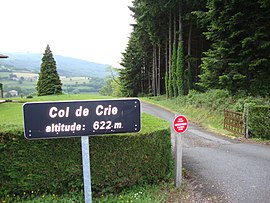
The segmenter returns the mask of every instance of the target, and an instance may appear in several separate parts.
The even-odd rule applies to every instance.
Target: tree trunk
[[[177,82],[178,84],[178,95],[186,95],[188,94],[187,83],[187,76],[185,68],[185,64],[184,59],[185,61],[184,52],[183,33],[182,14],[182,6],[180,2],[179,7],[179,36],[178,51],[177,56],[178,54],[178,63],[177,67],[178,71],[178,77],[179,77]]]
[[[172,73],[171,72],[171,67],[172,51],[172,24],[171,26],[172,22],[172,16],[171,11],[170,9],[169,20],[169,62],[168,60],[169,68],[169,80],[171,80]]]
[[[156,96],[156,78],[157,80],[156,73],[156,45],[153,45],[153,55],[152,70],[152,90],[153,96]]]
[[[173,21],[174,27],[174,34],[173,32],[174,39],[173,44],[176,45],[177,33],[176,34],[177,31],[177,27],[176,29],[177,25],[176,27],[176,20],[177,22],[176,17],[177,19],[176,15],[176,11],[174,11],[174,23]]]
[[[172,67],[171,69],[172,63],[171,65],[172,61],[172,12],[170,8],[169,19],[169,59],[168,63],[169,67],[169,74],[167,78],[168,82],[167,81],[168,85],[168,90],[167,95],[168,93],[168,98],[171,98],[172,96]]]
[[[157,95],[160,95],[161,89],[161,48],[159,44],[158,49],[158,67],[157,78],[158,76],[157,83]]]
[[[155,45],[155,51],[154,49],[155,53],[155,94],[156,92],[155,96],[157,96],[158,88],[158,70],[157,55],[157,45]]]
[[[188,40],[188,54],[187,52],[188,56],[188,89],[192,89],[193,87],[193,72],[191,64],[191,47],[192,31],[192,22],[190,21],[189,29]]]
[[[182,7],[180,2],[179,9],[179,42],[183,42],[183,32],[182,17]]]
[[[168,72],[168,38],[166,38],[165,45],[165,74],[169,73]]]
[[[166,98],[169,98],[168,83],[169,78],[168,75],[169,74],[168,71],[168,37],[166,37],[165,46],[165,88]]]

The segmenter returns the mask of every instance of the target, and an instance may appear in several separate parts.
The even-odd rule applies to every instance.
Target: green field
[[[38,75],[39,74],[30,72],[24,71],[16,71],[12,72],[0,72],[0,83],[2,83],[3,84],[4,92],[7,92],[14,89],[18,91],[19,95],[26,96],[32,94],[36,91],[36,88]],[[86,93],[97,92],[102,88],[104,84],[104,79],[102,78],[90,77],[72,77],[60,76],[61,81],[63,85],[62,87],[63,91],[64,92],[68,94],[77,94]]]
[[[27,78],[38,77],[38,74],[37,73],[25,72],[15,72],[12,74],[15,74],[18,78],[22,77]]]
[[[15,98],[17,102],[12,102],[0,103],[0,126],[1,124],[12,125],[18,125],[22,126],[22,120],[23,122],[22,115],[22,107],[23,103],[27,102],[44,101],[56,101],[77,100],[83,100],[112,99],[112,97],[96,95],[86,94],[71,95],[67,95],[63,94],[65,95],[57,95],[47,96],[35,97],[30,99],[20,98]]]

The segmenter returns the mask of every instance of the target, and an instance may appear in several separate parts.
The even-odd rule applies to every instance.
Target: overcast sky
[[[133,30],[130,25],[133,21],[131,14],[127,6],[132,6],[131,0],[7,0],[1,1],[0,22],[1,29],[0,34],[0,53],[11,52],[19,52],[44,53],[47,44],[49,44],[54,55],[59,55],[66,56],[88,60],[94,62],[112,65],[115,67],[120,67],[119,63],[122,57],[121,53],[125,50],[130,32]]]

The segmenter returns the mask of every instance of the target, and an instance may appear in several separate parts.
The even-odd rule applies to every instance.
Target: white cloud
[[[1,23],[0,44],[0,52],[34,52],[43,53],[47,44],[49,44],[54,54],[68,56],[85,59],[95,62],[103,63],[118,66],[117,64],[121,59],[121,52],[123,52],[127,44],[129,34],[132,29],[130,25],[133,21],[129,10],[127,6],[131,4],[131,0],[127,1],[123,0],[69,0],[10,0],[1,2],[1,6],[0,19]]]

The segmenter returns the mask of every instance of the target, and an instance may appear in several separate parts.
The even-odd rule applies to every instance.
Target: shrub
[[[40,194],[47,193],[55,193],[62,194],[70,192],[79,191],[83,190],[81,152],[80,139],[76,138],[44,140],[25,140],[22,129],[14,126],[6,126],[0,133],[0,198],[10,194],[22,194],[25,192],[29,194],[33,191]],[[90,137],[91,172],[92,184],[92,188],[95,193],[106,192],[113,192],[142,183],[152,183],[169,178],[172,170],[172,165],[170,139],[170,132],[168,126],[156,119],[154,125],[160,126],[153,130],[145,130],[137,134],[128,134],[100,136]],[[143,122],[144,129],[149,129],[146,123]]]
[[[269,126],[270,120],[270,106],[251,106],[253,105],[249,106],[248,123],[247,121],[248,128],[253,137],[266,139],[270,139],[270,124]]]

